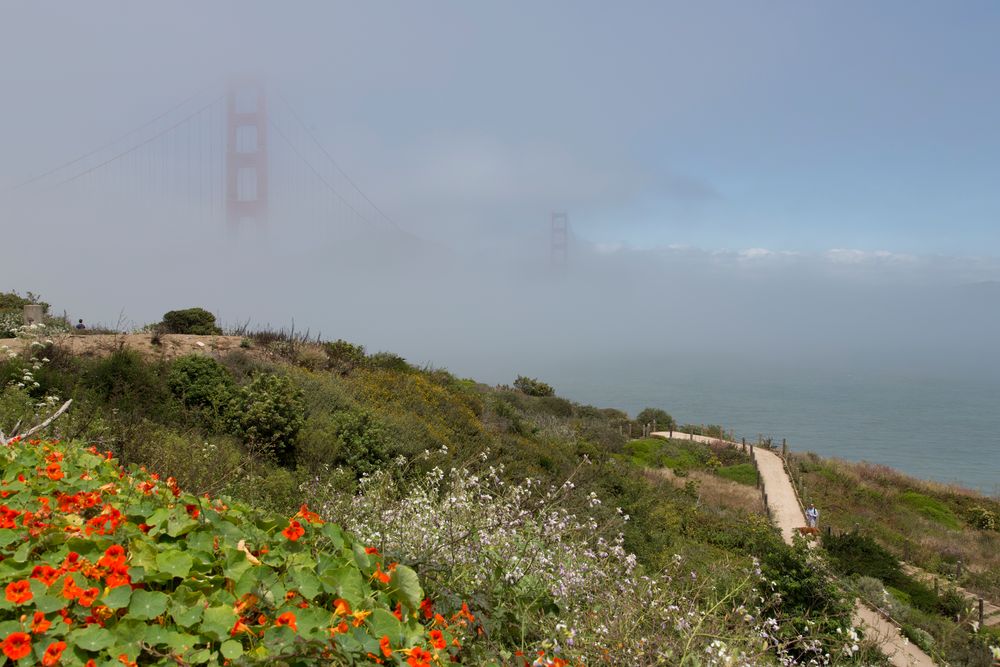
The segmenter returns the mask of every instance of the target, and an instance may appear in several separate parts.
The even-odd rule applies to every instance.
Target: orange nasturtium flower
[[[10,583],[6,588],[6,600],[16,605],[22,604],[31,600],[33,596],[31,591],[29,582],[26,580],[21,580]]]
[[[281,627],[282,626],[289,626],[292,630],[297,632],[297,620],[295,614],[291,612],[285,612],[278,616],[275,621],[275,626]]]
[[[86,607],[90,607],[96,599],[100,593],[99,589],[95,588],[89,588],[80,594],[78,601],[81,606]]]
[[[354,619],[352,623],[353,627],[359,627],[364,621],[372,612],[369,610],[357,610],[352,615]]]
[[[49,478],[53,480],[57,481],[63,478],[64,474],[59,463],[54,463],[49,464],[46,468],[46,473]]]
[[[288,527],[281,532],[289,541],[296,541],[305,534],[305,530],[298,521],[293,519],[290,522]]]
[[[385,657],[390,657],[393,651],[390,646],[390,641],[388,636],[384,635],[380,640],[380,647],[382,652]]]
[[[64,641],[57,641],[59,642],[54,642],[47,647],[42,658],[42,663],[43,667],[51,667],[59,662],[67,645]]]
[[[70,600],[78,598],[84,593],[84,590],[77,585],[71,575],[67,575],[64,581],[62,593],[63,597]]]
[[[337,598],[334,602],[334,609],[335,615],[340,616],[346,616],[351,614],[351,609],[349,603],[345,600],[341,598]]]
[[[419,646],[415,646],[407,652],[408,656],[407,664],[413,667],[430,667],[430,662],[433,658],[432,654]]]
[[[2,644],[3,653],[11,660],[19,660],[30,654],[31,648],[30,635],[23,632],[13,632],[6,637]]]
[[[33,615],[31,626],[31,632],[34,634],[40,634],[46,632],[51,626],[51,621],[47,620],[42,612],[35,611]]]
[[[430,642],[433,647],[440,650],[446,648],[447,644],[440,629],[435,629],[430,632]]]

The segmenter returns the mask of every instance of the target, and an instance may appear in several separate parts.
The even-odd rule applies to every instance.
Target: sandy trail
[[[806,526],[804,513],[791,480],[778,453],[764,448],[754,447],[753,451],[765,490],[771,519],[781,531],[784,540],[791,545],[796,528]],[[856,601],[853,619],[854,626],[865,626],[867,636],[874,638],[895,667],[935,667],[933,660],[918,647],[905,638],[897,625],[863,603]],[[704,436],[675,432],[652,432],[650,436],[668,439],[687,439],[700,443],[741,447],[740,443]]]

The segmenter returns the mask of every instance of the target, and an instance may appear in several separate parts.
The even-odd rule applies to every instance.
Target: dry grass
[[[863,462],[857,463],[834,459],[822,459],[813,454],[796,454],[789,458],[796,477],[805,487],[805,496],[820,507],[825,523],[840,531],[858,528],[872,536],[899,558],[930,572],[955,575],[958,561],[962,562],[961,585],[990,599],[1000,602],[1000,532],[977,529],[968,524],[970,508],[978,506],[1000,514],[1000,503],[995,499],[963,487],[912,478],[886,466]]]
[[[762,499],[759,492],[756,488],[728,480],[703,471],[691,471],[686,476],[680,477],[668,468],[646,469],[646,475],[655,480],[666,480],[676,487],[683,488],[688,481],[693,479],[698,485],[699,500],[702,504],[746,511],[754,513],[763,514],[764,510]]]

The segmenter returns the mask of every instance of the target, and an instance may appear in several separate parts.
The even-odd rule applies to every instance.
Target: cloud
[[[908,254],[891,252],[883,250],[869,251],[854,249],[834,248],[825,252],[824,257],[830,262],[842,264],[868,264],[872,263],[893,264],[904,264],[916,262],[918,257]]]

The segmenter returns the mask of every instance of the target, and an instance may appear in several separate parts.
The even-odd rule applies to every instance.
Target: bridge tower
[[[564,268],[568,262],[568,237],[569,231],[568,216],[566,212],[552,212],[550,225],[551,227],[551,236],[550,257],[553,268]]]
[[[230,82],[227,95],[225,179],[226,201],[225,205],[227,222],[231,231],[235,233],[248,224],[253,224],[261,230],[266,223],[268,211],[268,145],[267,136],[268,124],[266,92],[262,83],[255,79],[235,79]]]

